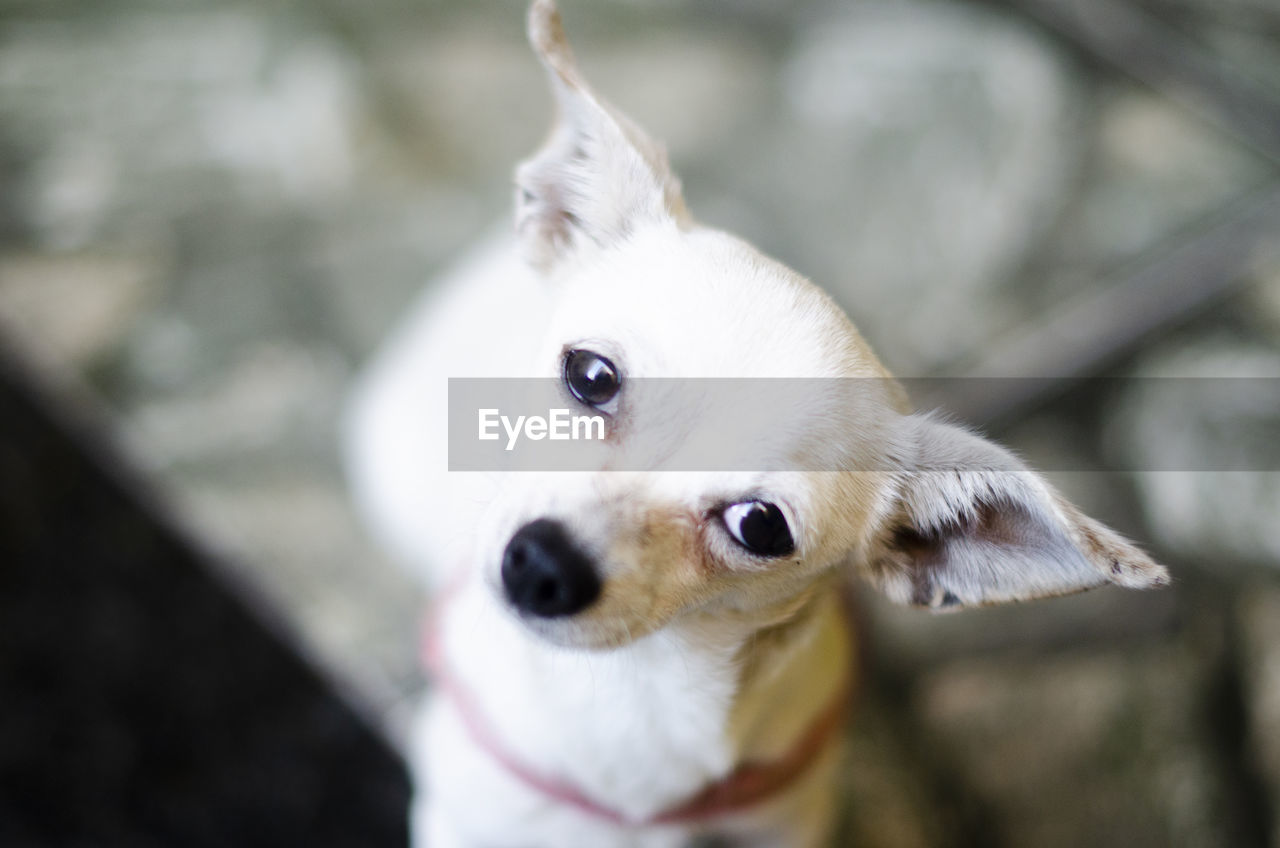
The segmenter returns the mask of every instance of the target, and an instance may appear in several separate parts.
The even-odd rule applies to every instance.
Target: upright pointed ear
[[[1125,539],[1080,512],[1006,450],[963,429],[920,414],[904,417],[904,470],[899,477],[896,497],[884,517],[866,561],[870,578],[894,601],[938,609],[968,607],[1071,593],[1110,582],[1133,589],[1167,585],[1168,573]]]
[[[544,148],[518,168],[516,176],[516,226],[523,252],[530,263],[545,271],[588,244],[606,247],[622,239],[642,223],[670,218],[682,223],[688,219],[678,180],[670,171],[665,150],[629,120],[599,99],[582,78],[563,32],[559,13],[552,0],[534,0],[528,12],[528,37],[539,59],[548,71],[559,114],[556,125]]]

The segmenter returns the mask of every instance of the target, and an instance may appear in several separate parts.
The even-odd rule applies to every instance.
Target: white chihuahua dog
[[[817,846],[832,837],[842,747],[840,729],[858,666],[841,586],[847,572],[860,572],[897,602],[950,609],[1068,593],[1110,582],[1135,589],[1163,585],[1167,573],[1127,542],[1081,513],[1006,451],[961,428],[909,410],[903,393],[841,310],[818,288],[733,236],[701,226],[690,217],[662,148],[592,91],[576,68],[552,0],[533,0],[528,36],[551,81],[560,118],[545,147],[517,170],[516,236],[487,246],[437,288],[378,357],[354,398],[348,450],[356,497],[378,535],[438,592],[425,649],[436,681],[421,712],[410,754],[418,786],[411,819],[415,845],[437,847],[681,846],[703,838],[744,845]],[[568,405],[608,422],[587,469],[572,471],[449,472],[449,377],[554,379]],[[779,394],[755,422],[704,397],[639,390],[648,378],[771,378]],[[747,450],[754,464],[700,469],[697,452],[716,445],[718,434]]]

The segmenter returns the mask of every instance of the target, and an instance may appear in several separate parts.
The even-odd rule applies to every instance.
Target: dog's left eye
[[[566,353],[563,369],[564,382],[575,398],[587,406],[602,407],[617,395],[621,386],[621,376],[617,368],[608,358],[589,350],[575,349]]]
[[[759,501],[748,501],[727,506],[723,513],[723,521],[730,535],[746,549],[760,556],[773,557],[786,556],[794,551],[794,543],[785,516],[777,506],[771,503]]]

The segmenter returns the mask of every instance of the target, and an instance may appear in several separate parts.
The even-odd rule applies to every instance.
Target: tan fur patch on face
[[[661,628],[682,613],[705,603],[714,593],[716,566],[703,543],[704,518],[691,510],[669,507],[654,507],[632,516],[621,502],[605,509],[613,514],[607,523],[611,531],[598,555],[604,578],[603,593],[593,606],[570,622],[592,647],[610,647],[624,644]]]

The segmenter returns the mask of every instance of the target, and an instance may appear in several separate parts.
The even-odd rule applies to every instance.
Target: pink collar
[[[444,603],[452,592],[447,590],[426,617],[423,644],[425,664],[442,692],[452,700],[472,740],[509,772],[528,786],[551,798],[587,814],[616,824],[635,826],[684,823],[712,818],[748,809],[780,793],[805,773],[845,723],[854,692],[852,675],[848,674],[830,701],[783,757],[767,762],[744,762],[723,778],[708,785],[692,796],[644,820],[636,821],[618,811],[593,800],[572,784],[540,772],[511,753],[489,723],[470,692],[448,668],[436,623],[443,613]]]

